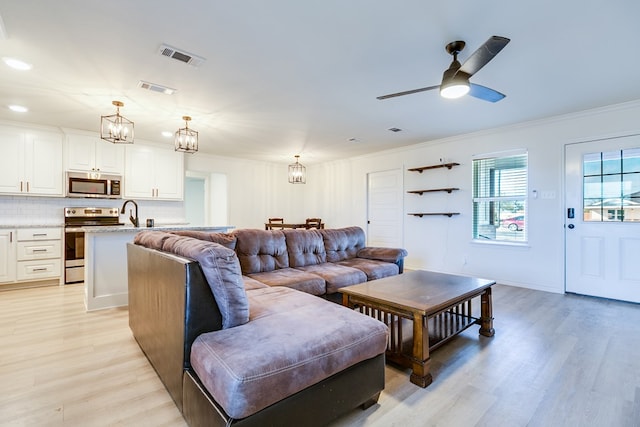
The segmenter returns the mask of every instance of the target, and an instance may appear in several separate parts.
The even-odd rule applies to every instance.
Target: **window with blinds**
[[[505,155],[495,155],[479,156],[473,160],[473,238],[479,240],[518,242],[527,242],[527,212],[526,214],[528,156],[526,152],[512,153]]]

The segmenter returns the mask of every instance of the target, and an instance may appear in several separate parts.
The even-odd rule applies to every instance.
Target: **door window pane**
[[[621,161],[621,151],[617,151],[613,152],[602,152],[602,175],[613,174],[617,174],[621,173],[622,164]]]
[[[622,159],[623,163],[623,172],[626,173],[640,172],[640,148],[624,150],[623,151]]]
[[[584,199],[588,198],[591,199],[596,198],[600,199],[602,196],[602,187],[601,176],[588,176],[584,178]]]
[[[640,221],[640,148],[588,154],[583,157],[583,221],[615,222],[628,221]]]
[[[584,156],[583,165],[583,175],[586,176],[598,175],[598,176],[602,174],[601,169],[601,153],[591,153]]]

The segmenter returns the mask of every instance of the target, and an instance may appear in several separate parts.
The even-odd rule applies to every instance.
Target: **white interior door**
[[[367,177],[368,181],[368,219],[367,242],[368,246],[389,247],[403,247],[402,229],[403,209],[403,196],[402,169],[369,173]]]
[[[640,263],[637,258],[640,253],[640,135],[636,135],[567,145],[565,149],[565,179],[566,208],[565,217],[566,291],[582,294],[635,302],[640,302]]]

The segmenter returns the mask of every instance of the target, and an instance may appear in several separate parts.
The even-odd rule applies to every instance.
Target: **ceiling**
[[[637,53],[640,36],[640,3],[636,0],[611,0],[607,2],[576,0],[531,2],[459,0],[440,2],[421,0],[376,1],[362,0],[331,0],[315,1],[283,0],[98,1],[0,0],[0,12],[4,31],[0,31],[0,57],[16,57],[34,65],[31,71],[17,71],[0,62],[0,119],[98,131],[101,115],[114,114],[113,99],[125,102],[121,114],[135,122],[136,138],[172,144],[171,138],[163,139],[161,131],[175,131],[184,125],[181,116],[192,115],[191,127],[200,132],[201,152],[275,162],[291,162],[298,153],[303,164],[329,161],[486,129],[640,99],[640,57]],[[448,101],[432,91],[380,101],[375,96],[438,84],[451,59],[443,47],[452,40],[466,40],[467,48],[458,56],[461,62],[493,34],[510,38],[510,44],[470,80],[508,95],[496,104],[469,97]],[[158,54],[163,43],[205,58],[205,63],[196,68]],[[168,95],[138,88],[141,80],[177,89],[176,94]],[[19,114],[8,110],[7,104],[25,105],[30,112]]]

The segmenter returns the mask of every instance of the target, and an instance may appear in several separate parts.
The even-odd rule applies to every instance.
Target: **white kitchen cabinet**
[[[16,250],[15,248],[16,234],[15,230],[0,230],[0,283],[11,282],[15,282],[16,272]]]
[[[124,172],[124,147],[118,144],[114,144],[104,141],[97,136],[73,134],[68,134],[66,145],[66,169],[75,171],[100,172],[122,175]]]
[[[33,281],[47,279],[57,279],[61,281],[62,273],[62,250],[61,246],[62,236],[62,228],[29,228],[16,230],[17,248],[16,281]]]
[[[184,158],[183,153],[170,150],[136,144],[127,146],[125,150],[125,185],[124,194],[125,198],[140,199],[183,200],[184,170]]]
[[[0,283],[4,284],[37,281],[54,280],[62,284],[62,229],[57,227],[49,228],[23,228],[15,230],[0,230]]]
[[[0,128],[0,144],[2,144],[2,156],[0,156],[0,193],[28,195],[63,196],[63,185],[64,179],[62,161],[62,138],[61,134],[51,132],[26,130],[21,128],[7,126]]]

